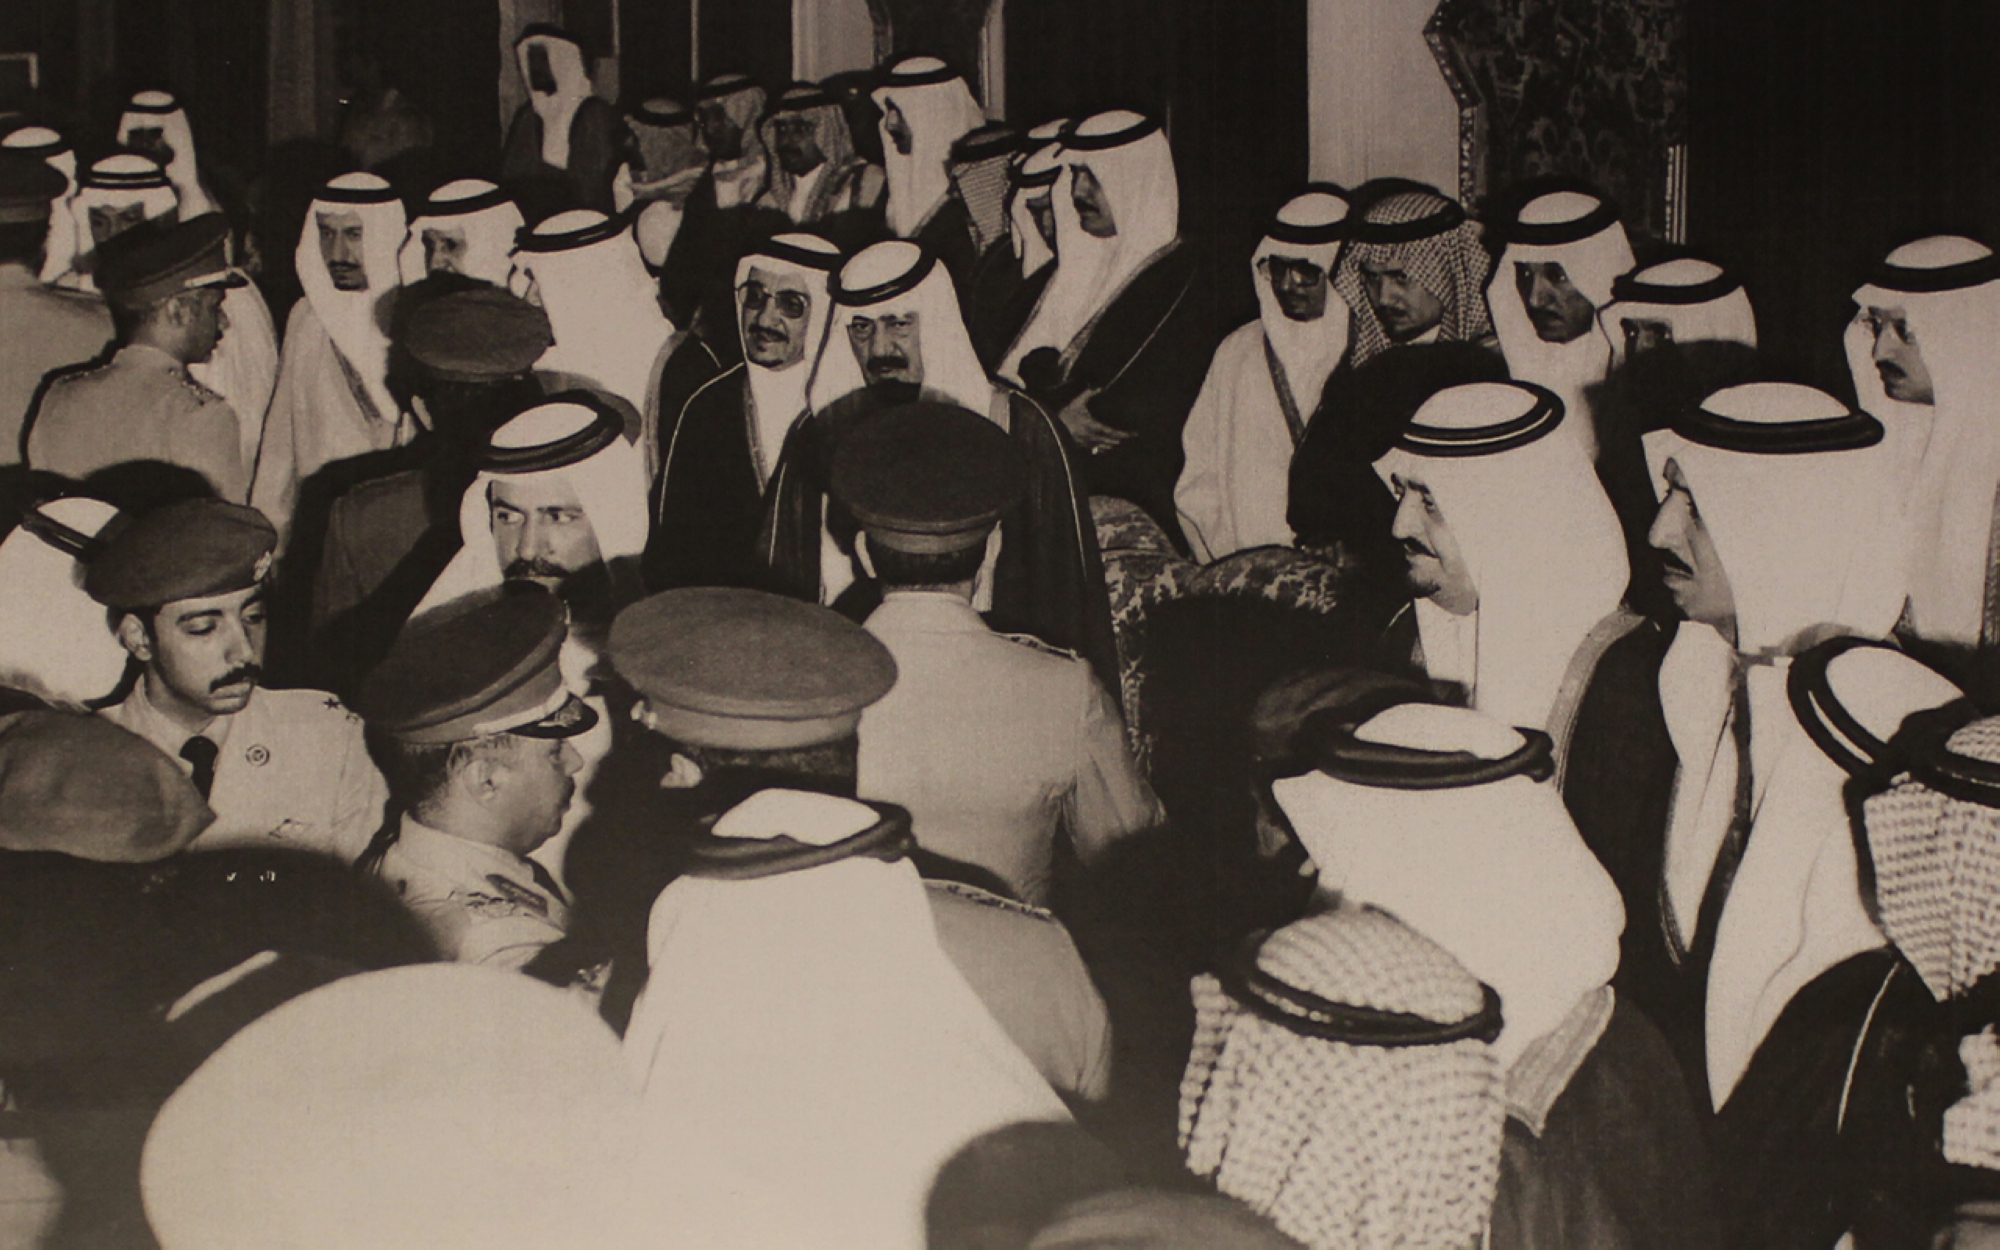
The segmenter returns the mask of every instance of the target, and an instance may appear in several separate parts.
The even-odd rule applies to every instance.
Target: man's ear
[[[855,547],[855,551],[865,575],[870,579],[880,581],[873,562],[871,547],[872,540],[864,531],[858,538]]]
[[[421,395],[411,393],[409,400],[410,411],[424,430],[435,431],[435,426],[428,409],[428,405]]]
[[[511,771],[507,759],[499,752],[492,750],[474,751],[456,770],[454,780],[471,799],[482,804],[490,804],[504,792]]]
[[[154,650],[150,633],[140,616],[135,613],[127,613],[119,618],[115,628],[117,639],[127,652],[142,664],[151,662]]]
[[[661,779],[659,784],[662,789],[692,789],[700,785],[706,776],[699,763],[685,754],[677,752],[672,755],[669,770]]]

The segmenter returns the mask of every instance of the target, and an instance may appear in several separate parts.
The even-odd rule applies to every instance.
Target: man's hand
[[[1075,440],[1090,454],[1094,455],[1121,444],[1136,436],[1132,432],[1121,430],[1096,420],[1089,411],[1088,403],[1099,391],[1092,389],[1084,392],[1064,407],[1057,415]]]

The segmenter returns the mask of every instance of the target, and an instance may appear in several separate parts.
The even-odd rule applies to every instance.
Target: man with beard
[[[184,223],[146,222],[105,241],[97,271],[118,330],[119,348],[108,364],[60,378],[47,388],[23,440],[28,466],[78,479],[105,467],[137,461],[159,462],[197,471],[222,497],[239,502],[249,493],[249,471],[241,456],[237,416],[224,399],[189,376],[189,365],[209,358],[230,326],[223,305],[223,288],[247,281],[225,262],[226,225],[216,213]]]
[[[832,282],[833,320],[807,395],[811,417],[794,425],[767,495],[767,523],[759,554],[778,586],[802,599],[833,604],[864,618],[874,605],[874,587],[860,579],[852,559],[853,521],[842,509],[826,507],[826,472],[843,433],[862,414],[922,397],[956,405],[1000,424],[1022,450],[1029,467],[1029,490],[1001,519],[999,552],[990,562],[991,594],[975,604],[997,629],[1033,635],[1045,643],[1084,655],[1111,689],[1118,674],[1108,602],[1095,535],[1079,474],[1054,419],[1039,403],[988,376],[970,344],[950,275],[938,260],[914,242],[893,240],[872,245],[846,262]]]
[[[816,83],[798,83],[783,92],[758,125],[774,164],[759,203],[785,213],[794,224],[804,227],[877,207],[885,191],[885,174],[855,153],[845,114],[835,99]],[[828,229],[840,228],[837,220]]]
[[[427,299],[397,326],[397,344],[410,362],[411,407],[430,433],[409,446],[417,465],[355,486],[332,502],[314,583],[309,633],[312,671],[331,689],[348,693],[373,668],[460,546],[458,504],[476,474],[493,430],[542,398],[542,388],[530,371],[552,340],[545,314],[499,288],[471,286]]]
[[[548,871],[527,857],[556,834],[578,788],[575,777],[585,764],[571,740],[595,726],[598,714],[565,688],[558,658],[567,633],[562,602],[540,587],[514,585],[490,589],[413,622],[364,686],[358,704],[366,714],[370,744],[391,784],[396,821],[380,828],[358,866],[389,883],[449,960],[518,969],[565,933],[568,915],[567,899]]]
[[[2000,484],[2000,425],[1994,404],[2000,392],[2000,357],[1992,348],[2000,327],[2000,259],[1985,244],[1960,236],[1933,236],[1894,249],[1853,297],[1858,309],[1844,340],[1857,396],[1866,411],[1881,417],[1909,506],[1909,606],[1899,633],[1962,654],[1936,660],[1954,671],[1966,653],[2000,644],[2000,604],[1993,600],[1992,566],[1996,484]]]
[[[514,117],[502,156],[501,182],[517,196],[530,221],[567,209],[583,206],[613,212],[612,182],[623,154],[625,131],[613,106],[593,95],[589,67],[583,50],[571,35],[553,26],[538,23],[527,28],[515,44],[516,61],[529,95]]]
[[[429,194],[408,226],[408,236],[398,255],[399,274],[405,288],[440,272],[459,274],[504,288],[512,273],[516,239],[525,222],[520,210],[502,188],[480,179],[460,179],[445,184]]]
[[[908,55],[891,66],[871,96],[882,113],[880,124],[888,190],[884,205],[888,228],[894,237],[918,241],[944,262],[957,288],[965,287],[977,258],[964,205],[951,197],[948,164],[954,143],[986,120],[964,77],[936,57]]]
[[[1253,277],[1261,316],[1235,331],[1219,346],[1181,437],[1187,458],[1174,492],[1183,530],[1196,557],[1206,563],[1260,545],[1291,545],[1293,535],[1286,518],[1289,467],[1325,380],[1346,355],[1350,312],[1331,292],[1329,278],[1344,235],[1349,201],[1336,187],[1311,190],[1284,204],[1252,259]]]
[[[806,411],[806,389],[829,319],[828,278],[841,259],[837,247],[816,235],[787,232],[754,249],[738,263],[736,289],[739,333],[744,359],[695,391],[677,413],[662,413],[653,526],[643,563],[649,586],[662,589],[696,585],[759,586],[767,577],[756,555],[766,492],[789,432]]]
[[[1184,551],[1173,494],[1183,464],[1182,429],[1220,336],[1213,325],[1215,301],[1204,264],[1181,236],[1177,174],[1168,138],[1157,121],[1125,110],[1089,117],[1064,134],[1060,176],[1053,190],[1059,262],[1027,324],[1007,353],[1000,374],[1016,380],[1058,417],[1084,451],[1088,494],[1114,496],[1139,504]]]
[[[144,513],[112,538],[86,568],[84,588],[111,611],[116,635],[141,670],[130,696],[101,714],[178,760],[218,816],[196,843],[201,847],[288,847],[354,860],[380,825],[386,790],[363,745],[361,724],[336,698],[317,690],[270,690],[260,687],[266,643],[266,599],[276,537],[271,523],[251,508],[215,500],[192,500]]]
[[[178,197],[159,162],[141,153],[117,152],[96,160],[83,171],[69,206],[73,224],[73,242],[66,270],[52,279],[60,285],[88,292],[98,289],[95,280],[96,250],[105,240],[142,221],[178,217]]]
[[[1630,574],[1618,521],[1577,441],[1561,437],[1560,426],[1568,419],[1559,397],[1527,383],[1511,382],[1455,386],[1428,400],[1375,470],[1399,501],[1390,534],[1405,547],[1418,666],[1442,691],[1462,693],[1464,703],[1509,725],[1535,729],[1545,726],[1573,657],[1590,632],[1618,606]]]
[[[1497,345],[1484,293],[1493,262],[1481,244],[1478,226],[1467,218],[1463,207],[1429,186],[1400,179],[1383,179],[1367,183],[1353,192],[1356,209],[1350,229],[1351,244],[1342,255],[1334,277],[1334,288],[1354,313],[1353,363],[1357,368],[1393,347],[1420,343],[1466,341],[1491,348]]]
[[[1503,214],[1495,230],[1506,242],[1486,297],[1497,335],[1513,378],[1545,387],[1561,397],[1571,415],[1564,433],[1583,442],[1594,463],[1598,442],[1585,388],[1603,380],[1614,352],[1598,326],[1598,311],[1611,301],[1613,282],[1634,267],[1634,258],[1616,205],[1586,187],[1563,180],[1529,185],[1515,194],[1517,207]]]
[[[47,373],[94,359],[113,335],[113,325],[104,307],[81,296],[48,288],[40,278],[53,207],[67,192],[62,174],[39,157],[9,148],[0,148],[0,322],[11,329],[0,342],[0,465],[19,461],[22,425]]]
[[[696,92],[696,117],[701,140],[708,157],[708,198],[716,208],[725,209],[754,203],[769,184],[769,153],[757,122],[765,107],[765,91],[746,75],[733,73],[710,78]]]
[[[176,191],[182,216],[191,217],[222,210],[222,206],[208,189],[199,170],[190,120],[175,96],[169,91],[143,90],[131,96],[118,123],[118,146],[156,159]]]
[[[319,191],[307,213],[293,262],[305,293],[288,318],[278,379],[256,464],[251,500],[286,535],[301,482],[331,462],[407,444],[417,431],[387,385],[389,339],[378,315],[378,304],[401,283],[396,258],[406,235],[404,208],[389,183],[374,174],[350,173],[334,178]]]

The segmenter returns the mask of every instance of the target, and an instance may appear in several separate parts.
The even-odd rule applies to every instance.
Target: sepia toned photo
[[[7,0],[0,8],[0,1250],[1968,1250],[2000,1244],[2000,6],[1965,0]]]

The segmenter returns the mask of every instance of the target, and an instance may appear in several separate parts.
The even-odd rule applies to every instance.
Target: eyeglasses
[[[1273,284],[1287,281],[1296,286],[1310,288],[1318,285],[1326,280],[1326,270],[1307,261],[1279,256],[1266,256],[1259,261],[1259,265]]]
[[[783,290],[773,293],[760,282],[748,282],[737,288],[737,297],[742,308],[753,313],[761,312],[774,298],[781,316],[791,319],[803,319],[809,314],[810,298],[806,293],[788,290]]]

